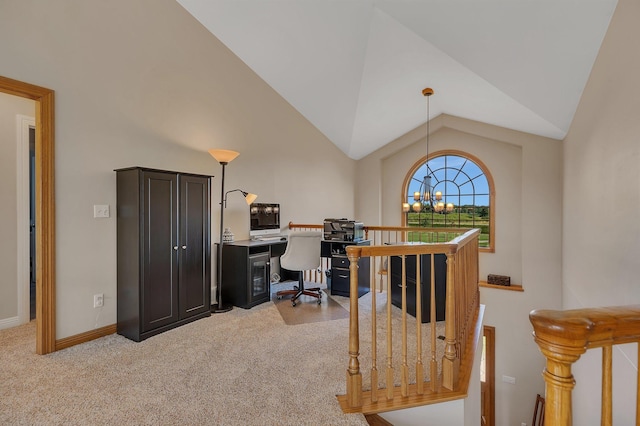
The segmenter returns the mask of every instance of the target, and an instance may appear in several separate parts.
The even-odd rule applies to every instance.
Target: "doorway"
[[[35,139],[34,159],[35,171],[35,250],[38,256],[38,261],[35,266],[36,294],[35,314],[36,320],[36,354],[47,354],[56,350],[55,327],[55,210],[54,187],[54,94],[52,90],[0,76],[0,92],[25,98],[35,100],[35,120],[36,124],[34,133]]]
[[[29,146],[28,163],[29,161],[29,239],[30,243],[29,256],[29,298],[30,302],[29,315],[29,319],[32,320],[36,318],[36,252],[35,212],[36,210],[35,181],[35,123],[34,126],[29,126],[28,132]]]
[[[17,253],[17,268],[16,273],[18,297],[18,324],[25,324],[36,319],[36,264],[35,260],[36,252],[35,209],[35,120],[33,112],[35,108],[35,103],[29,100],[31,110],[28,115],[17,114],[17,147],[16,179],[17,185],[16,191],[17,213],[16,221]],[[16,98],[15,96],[1,94],[3,99]],[[14,105],[8,100],[9,105]],[[21,112],[27,112],[21,108]]]
[[[481,426],[495,426],[495,327],[489,326],[483,326],[483,333],[482,357],[481,366]]]

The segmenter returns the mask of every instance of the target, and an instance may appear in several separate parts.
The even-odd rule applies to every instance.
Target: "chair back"
[[[280,265],[284,268],[293,271],[303,271],[317,269],[320,265],[320,261],[322,233],[315,231],[295,231],[288,234],[288,242],[284,253],[280,259]]]
[[[544,424],[545,404],[545,398],[538,394],[537,394],[532,423],[533,426],[541,426]]]

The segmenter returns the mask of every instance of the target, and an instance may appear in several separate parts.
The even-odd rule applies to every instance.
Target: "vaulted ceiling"
[[[425,122],[426,112],[422,88],[432,87],[436,92],[430,99],[430,117],[444,113],[561,140],[567,132],[618,0],[176,0],[349,157],[358,160]]]

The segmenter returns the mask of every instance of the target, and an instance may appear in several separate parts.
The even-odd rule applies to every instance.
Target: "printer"
[[[362,222],[357,222],[353,220],[348,220],[345,218],[337,219],[329,218],[324,220],[324,240],[335,241],[351,241],[356,242],[364,240],[364,226]]]

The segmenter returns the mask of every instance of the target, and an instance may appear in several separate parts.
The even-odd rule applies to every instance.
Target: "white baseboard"
[[[4,319],[0,319],[0,330],[14,327],[20,325],[21,325],[20,321],[18,316],[14,317]]]

